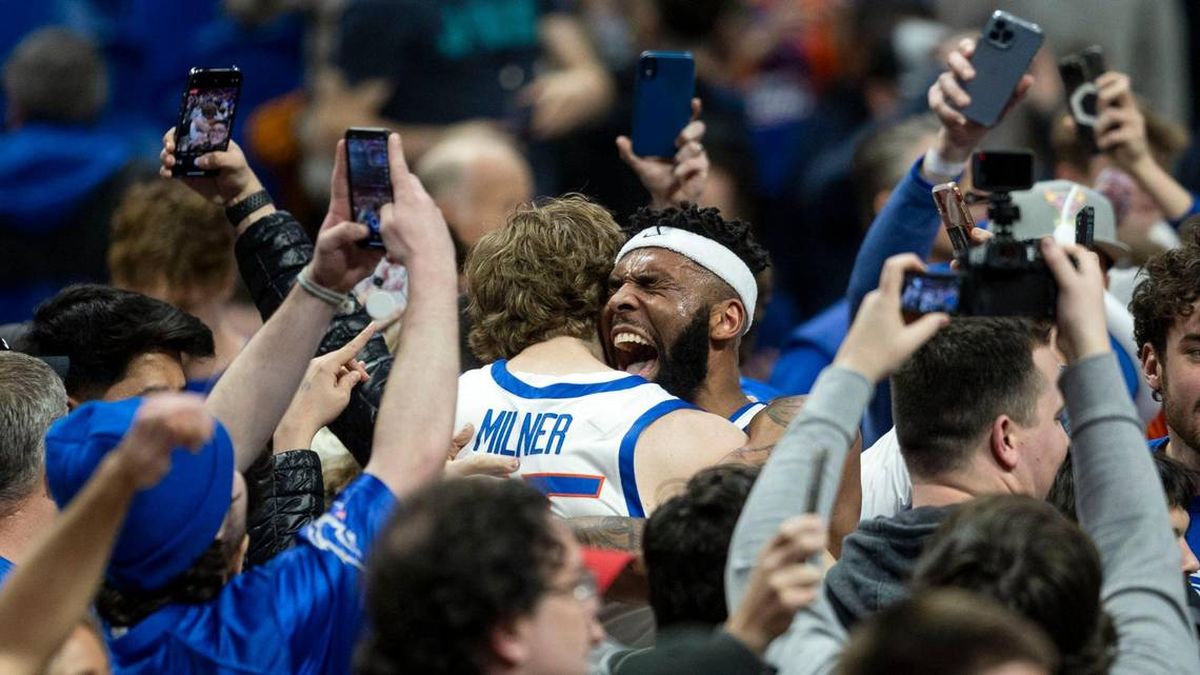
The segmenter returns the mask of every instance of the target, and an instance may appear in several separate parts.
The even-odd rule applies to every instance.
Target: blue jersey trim
[[[736,423],[736,420],[747,411],[757,405],[759,405],[759,401],[751,401],[746,404],[737,410],[728,418],[730,422]]]
[[[637,485],[634,463],[634,455],[638,439],[645,428],[667,414],[682,409],[695,407],[680,399],[671,399],[659,403],[649,409],[636,420],[622,439],[619,451],[619,468],[622,490],[626,503],[628,513],[630,517],[642,518],[646,516],[640,497]]]
[[[500,388],[514,395],[528,399],[548,399],[577,398],[593,394],[627,390],[649,383],[644,378],[635,375],[619,378],[611,381],[592,384],[558,383],[542,387],[533,386],[519,380],[507,370],[506,360],[502,359],[493,363],[490,369],[491,376]]]
[[[548,497],[560,497],[599,498],[605,477],[599,476],[569,475],[561,474],[543,474],[522,475],[525,483],[536,488]]]

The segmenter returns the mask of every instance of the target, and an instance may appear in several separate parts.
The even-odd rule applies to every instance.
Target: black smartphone
[[[351,210],[355,221],[366,225],[370,230],[369,236],[357,243],[363,248],[384,248],[380,233],[380,210],[384,204],[392,202],[392,188],[390,178],[388,147],[389,130],[381,128],[356,128],[347,129],[345,133],[349,190]]]
[[[961,279],[957,274],[944,272],[906,272],[904,279],[904,283],[901,295],[901,305],[902,313],[908,315],[919,315],[936,312],[954,314],[958,312],[961,293]]]
[[[971,98],[971,103],[961,111],[968,118],[982,125],[990,127],[996,124],[1019,82],[1028,69],[1044,38],[1041,28],[1035,23],[1027,21],[1007,12],[997,10],[988,21],[976,46],[971,62],[976,74],[972,80],[964,84],[964,89]]]
[[[674,157],[677,151],[675,143],[677,137],[691,119],[691,104],[695,87],[695,65],[691,52],[646,51],[640,56],[636,77],[632,140],[634,153],[644,157]]]
[[[1095,127],[1098,115],[1098,92],[1094,81],[1107,70],[1102,50],[1099,46],[1092,46],[1080,52],[1068,55],[1059,61],[1059,68],[1067,98],[1068,109],[1075,123],[1078,139],[1091,154],[1100,153],[1095,138]]]
[[[1076,214],[1075,225],[1075,243],[1090,248],[1094,245],[1094,235],[1095,209],[1091,206],[1085,206]]]
[[[242,72],[236,67],[223,68],[192,68],[182,96],[179,116],[175,129],[175,163],[172,169],[173,176],[216,176],[217,170],[204,170],[197,167],[194,161],[199,157],[210,152],[227,150],[235,118],[242,82]]]
[[[970,245],[969,235],[975,225],[957,183],[952,181],[947,183],[939,184],[932,189],[932,196],[955,253],[956,257],[960,258],[967,255]]]
[[[1034,182],[1034,154],[1027,150],[1005,151],[988,151],[976,152],[972,157],[971,174],[974,187],[987,192],[1008,192],[1030,189]]]

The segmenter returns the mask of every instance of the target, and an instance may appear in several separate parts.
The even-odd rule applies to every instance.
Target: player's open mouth
[[[659,351],[650,339],[625,327],[617,327],[613,331],[612,343],[614,348],[614,357],[618,369],[650,379],[657,373]]]

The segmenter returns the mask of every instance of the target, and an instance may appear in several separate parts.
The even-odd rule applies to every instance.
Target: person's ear
[[[1140,358],[1142,374],[1147,384],[1153,392],[1161,393],[1162,387],[1162,363],[1156,350],[1152,344],[1148,343],[1143,345],[1140,354]]]
[[[1006,415],[1000,415],[992,423],[989,440],[989,446],[993,458],[1003,471],[1010,472],[1016,467],[1019,461],[1019,453],[1017,449],[1014,434],[1016,427],[1014,420]]]
[[[494,659],[509,667],[518,666],[528,661],[530,657],[530,647],[526,637],[528,630],[527,619],[523,618],[504,620],[491,629],[489,644],[491,653],[484,658],[488,660]]]
[[[740,337],[748,320],[748,316],[744,305],[738,299],[731,299],[717,303],[710,314],[709,331],[710,339],[716,341],[727,341]]]
[[[68,395],[67,400],[68,407],[68,411],[72,411],[81,405],[81,401],[74,396]]]

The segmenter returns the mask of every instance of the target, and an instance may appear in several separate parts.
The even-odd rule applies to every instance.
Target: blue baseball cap
[[[226,431],[218,421],[213,437],[196,453],[181,447],[172,451],[170,472],[155,486],[140,492],[135,496],[117,539],[107,570],[107,578],[115,587],[148,590],[160,588],[191,566],[216,538],[231,503],[234,462],[233,445]],[[46,435],[46,475],[51,494],[60,508],[64,508],[82,489],[107,453],[117,446],[131,427],[142,399],[135,398],[117,402],[92,402],[81,406],[53,424]]]

